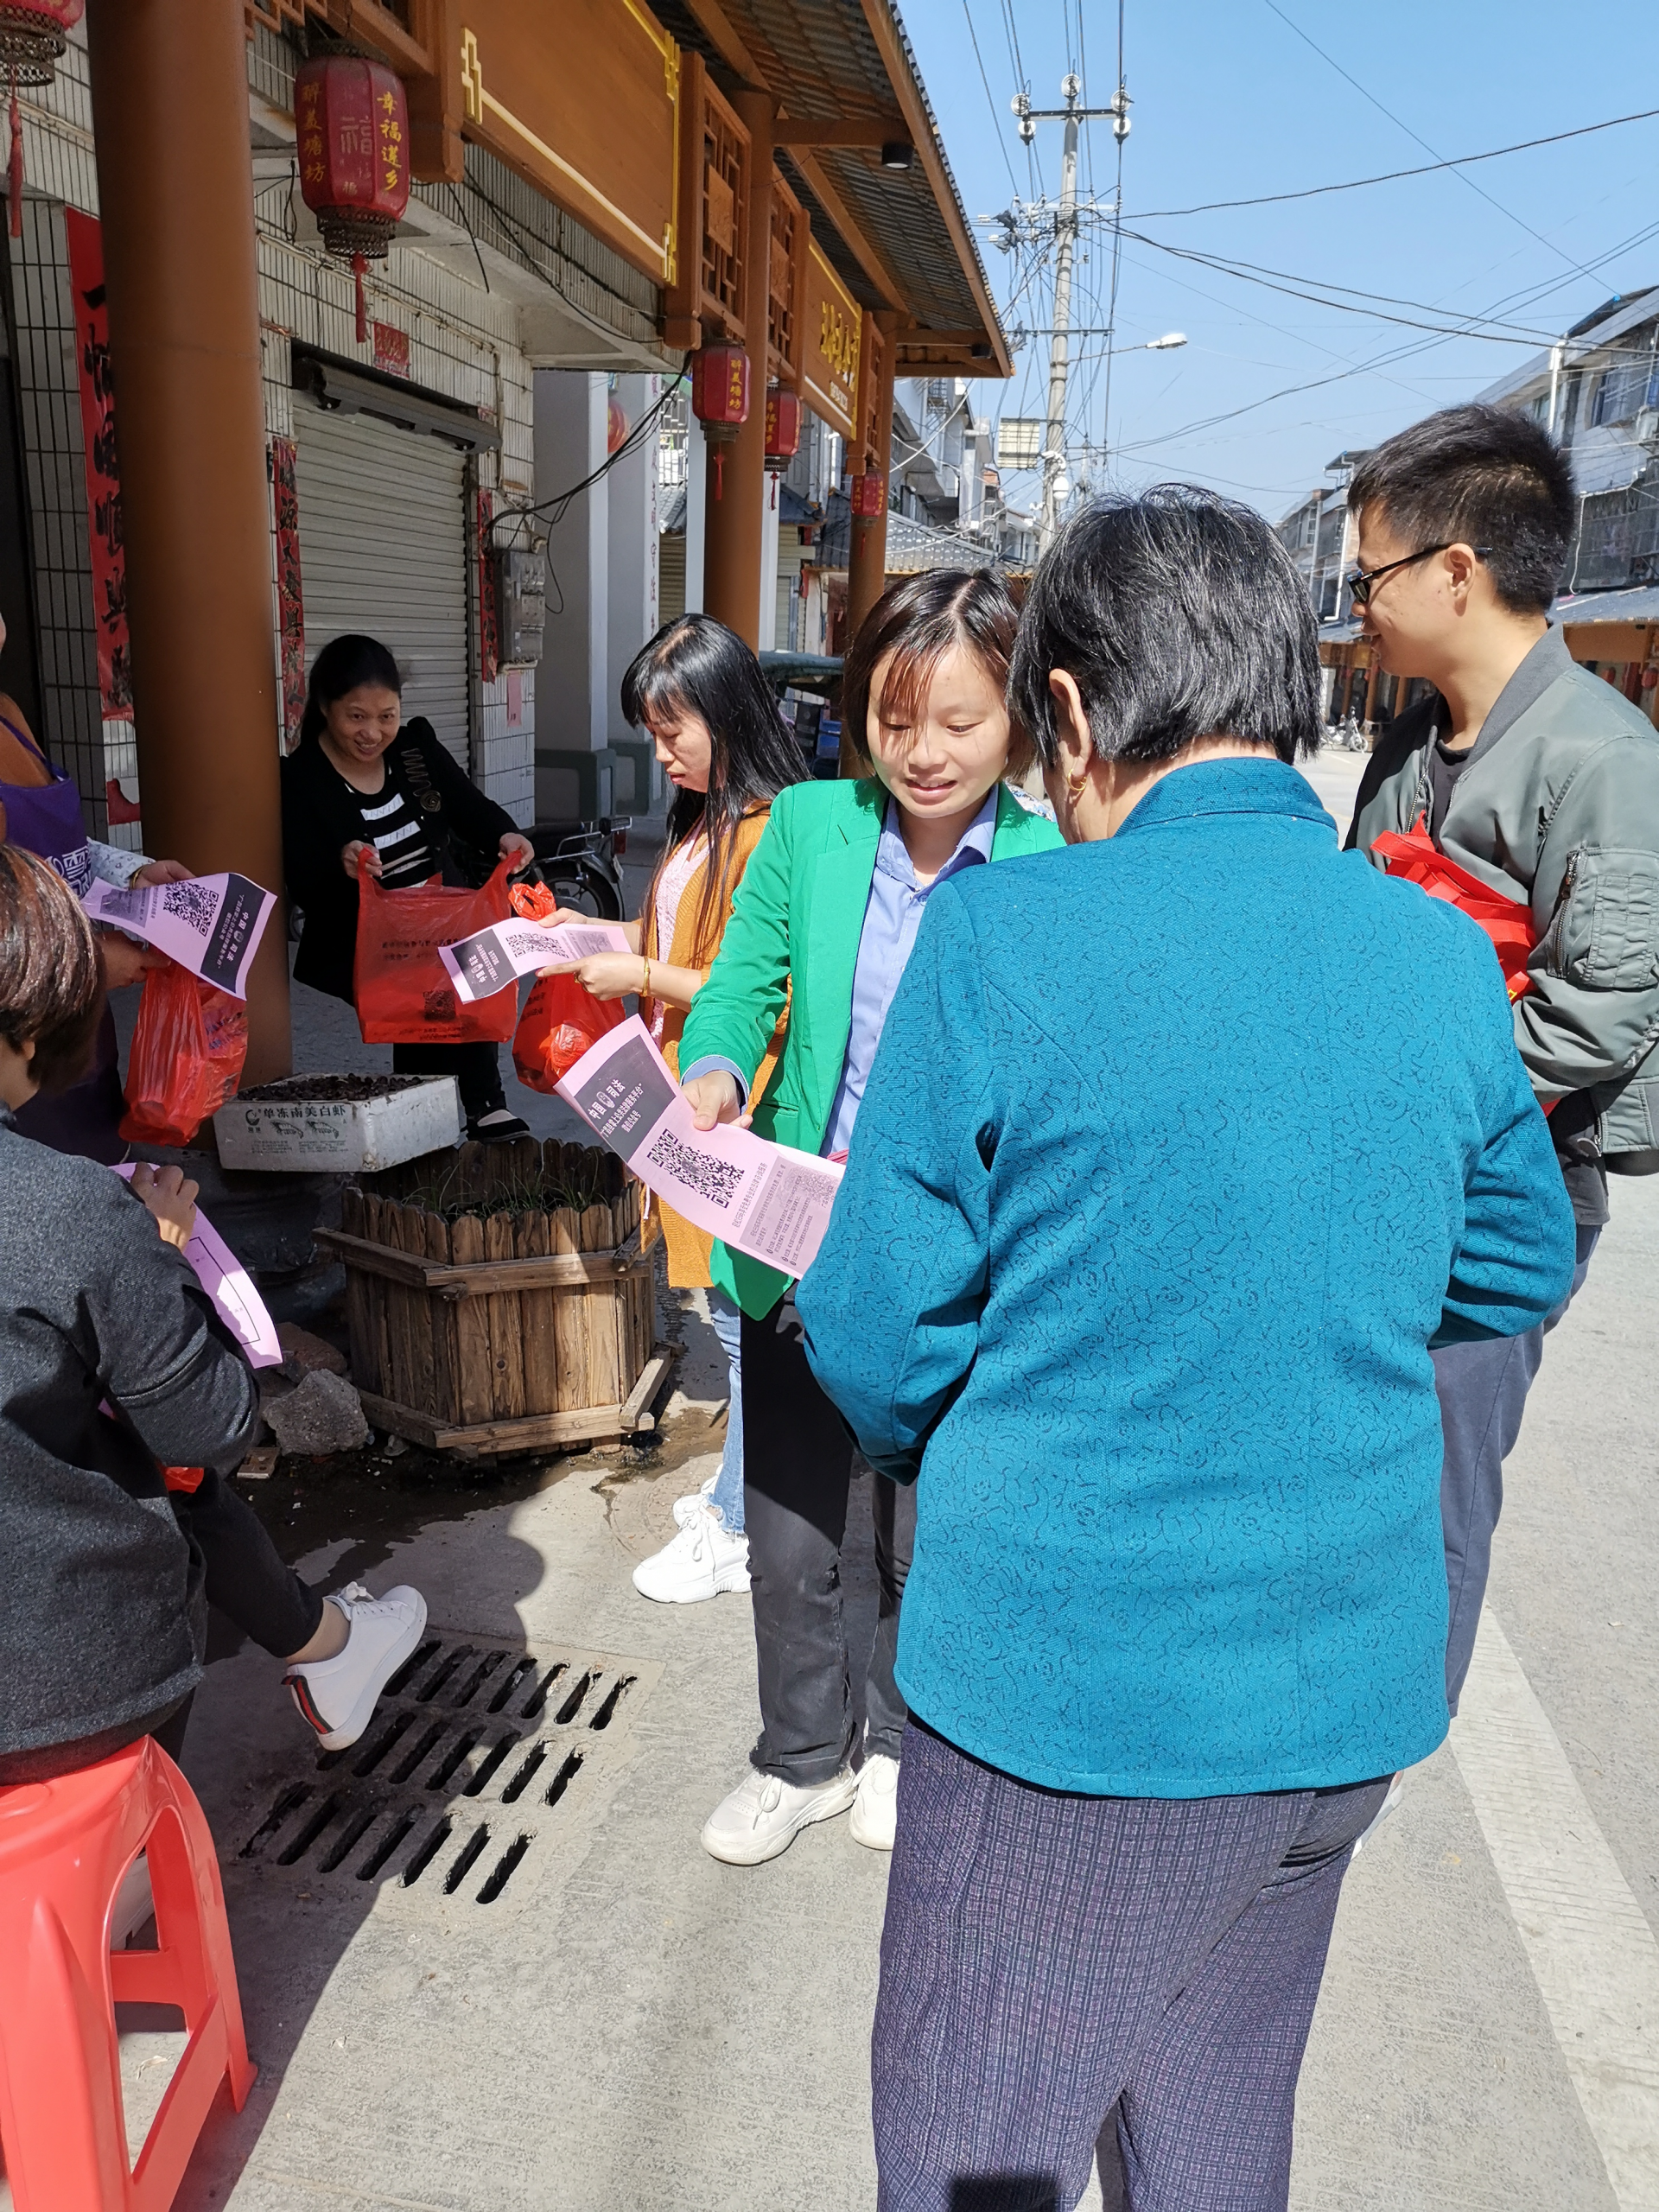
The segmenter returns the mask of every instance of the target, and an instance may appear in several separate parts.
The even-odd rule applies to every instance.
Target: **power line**
[[[991,92],[968,0],[963,0],[963,6],[976,59],[992,117],[994,130],[1010,179],[1011,187],[1016,194],[1018,191],[1017,179],[1003,138],[1001,116]]]
[[[1264,5],[1383,116],[1439,161],[1443,159],[1431,144],[1380,101],[1370,90],[1330,55],[1277,4],[1277,0],[1263,0]],[[1486,192],[1474,179],[1463,175],[1460,169],[1457,173],[1460,181],[1570,267],[1578,267],[1561,250]]]
[[[1166,219],[1292,201],[1367,188],[1382,183],[1426,175],[1503,157],[1659,117],[1659,109],[1645,111],[1478,153],[1332,184],[1172,209],[1136,212],[1135,220]]]
[[[1300,289],[1324,282],[1261,269],[1258,265],[1233,262],[1192,249],[1179,248],[1134,230],[1125,230],[1123,235],[1176,258],[1190,261],[1239,281],[1256,283],[1270,290],[1342,312],[1449,336],[1468,336],[1482,341],[1536,346],[1552,343],[1556,334],[1514,324],[1506,331],[1478,330],[1471,326],[1487,317],[1460,317],[1450,327],[1445,321],[1431,323],[1385,311],[1384,305],[1417,308],[1421,315],[1440,312],[1411,301],[1398,301],[1337,284],[1325,286],[1325,291],[1351,294],[1350,300],[1325,296],[1324,291]]]

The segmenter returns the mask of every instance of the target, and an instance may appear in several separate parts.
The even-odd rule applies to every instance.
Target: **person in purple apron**
[[[186,880],[191,872],[176,861],[156,861],[88,838],[80,798],[74,783],[46,760],[15,700],[0,691],[0,835],[47,861],[79,898],[96,878],[124,887]],[[33,1100],[16,1117],[19,1131],[59,1151],[111,1164],[124,1158],[126,1147],[117,1128],[124,1110],[114,1020],[106,1006],[98,1038],[92,1069],[86,1079],[55,1098]],[[115,931],[96,931],[108,988],[122,988],[139,981],[145,969],[163,964],[163,957]],[[0,649],[4,648],[5,624],[0,617]]]

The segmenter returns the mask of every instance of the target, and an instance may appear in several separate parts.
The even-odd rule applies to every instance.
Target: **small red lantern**
[[[798,396],[772,385],[767,391],[765,429],[765,466],[771,474],[771,505],[776,506],[778,475],[798,450],[801,433],[801,403]]]
[[[704,426],[705,435],[715,446],[716,499],[723,493],[723,447],[735,439],[739,427],[747,420],[749,410],[749,361],[746,352],[737,347],[706,347],[695,353],[692,368],[691,395],[693,412]]]
[[[855,518],[868,519],[878,518],[885,512],[887,503],[887,479],[880,471],[869,471],[854,478],[851,496],[851,512]]]
[[[766,462],[768,467],[782,467],[798,453],[802,425],[802,404],[798,395],[772,385],[767,393],[765,441]]]
[[[391,68],[361,55],[335,54],[307,60],[296,73],[295,93],[300,182],[304,202],[315,215],[327,251],[350,259],[355,282],[356,334],[359,343],[367,342],[368,330],[363,282],[367,259],[383,260],[409,198],[408,112],[403,84]]]
[[[628,436],[630,428],[626,413],[615,394],[612,394],[608,399],[607,442],[607,456],[613,456],[618,453]]]
[[[23,174],[22,132],[17,98],[18,86],[45,86],[54,81],[56,63],[66,49],[67,30],[82,18],[85,0],[0,0],[0,70],[8,80],[10,94],[10,149],[8,169],[10,235],[21,237]]]

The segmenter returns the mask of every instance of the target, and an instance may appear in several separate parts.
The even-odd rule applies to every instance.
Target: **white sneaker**
[[[293,1664],[284,1676],[297,1709],[318,1733],[322,1748],[331,1751],[349,1747],[363,1735],[385,1684],[416,1649],[427,1622],[427,1605],[420,1592],[407,1586],[397,1586],[377,1601],[361,1584],[354,1583],[327,1599],[344,1613],[348,1625],[347,1643],[334,1658]]]
[[[702,1827],[701,1839],[705,1850],[715,1859],[736,1866],[756,1866],[782,1854],[803,1827],[839,1815],[853,1802],[858,1785],[853,1772],[845,1770],[824,1783],[802,1787],[752,1768],[745,1779],[716,1808]]]
[[[867,1757],[858,1776],[857,1790],[849,1825],[854,1840],[873,1850],[891,1852],[894,1846],[896,1828],[896,1798],[900,1764],[887,1755],[875,1754]]]
[[[677,1526],[683,1528],[704,1508],[711,1498],[719,1479],[721,1469],[718,1464],[714,1471],[700,1486],[698,1491],[676,1500],[672,1508],[672,1515]]]
[[[657,1602],[686,1604],[709,1599],[723,1592],[747,1592],[750,1587],[747,1536],[729,1534],[718,1515],[700,1500],[698,1510],[664,1548],[637,1565],[631,1580],[642,1596]]]

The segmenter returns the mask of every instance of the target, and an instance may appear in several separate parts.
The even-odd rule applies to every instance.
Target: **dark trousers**
[[[1446,1673],[1448,1708],[1455,1715],[1472,1655],[1489,1571],[1492,1541],[1503,1503],[1503,1464],[1518,1438],[1526,1398],[1541,1363],[1546,1333],[1558,1324],[1585,1280],[1600,1230],[1580,1225],[1577,1233],[1577,1265],[1569,1294],[1541,1325],[1518,1337],[1452,1344],[1432,1351],[1444,1434],[1441,1505],[1449,1605]]]
[[[1181,1800],[1084,1797],[1045,1790],[988,1769],[913,1722],[906,1732],[872,2054],[879,2212],[1056,2212],[1075,2205],[1086,2187],[1098,2133],[1115,2106],[1126,2200],[1132,2212],[1281,2212],[1287,2201],[1295,2088],[1350,1848],[1383,1801],[1386,1777],[1338,1789]]]
[[[855,1447],[834,1407],[811,1375],[791,1294],[760,1322],[745,1313],[741,1329],[746,1517],[762,1726],[751,1758],[756,1766],[801,1787],[830,1780],[847,1764],[853,1749],[855,1721],[841,1573]],[[876,1636],[866,1682],[866,1753],[899,1757],[906,1710],[893,1678],[901,1595],[914,1548],[914,1491],[876,1475],[871,1480],[880,1599]]]
[[[170,1500],[180,1528],[202,1554],[207,1599],[245,1634],[275,1656],[284,1659],[308,1643],[321,1624],[323,1599],[282,1560],[263,1524],[232,1484],[210,1470],[194,1492],[172,1492]]]
[[[499,1047],[492,1040],[442,1044],[397,1043],[393,1046],[393,1070],[395,1073],[433,1076],[453,1075],[456,1080],[464,1116],[468,1122],[505,1106],[505,1091],[499,1068]]]

